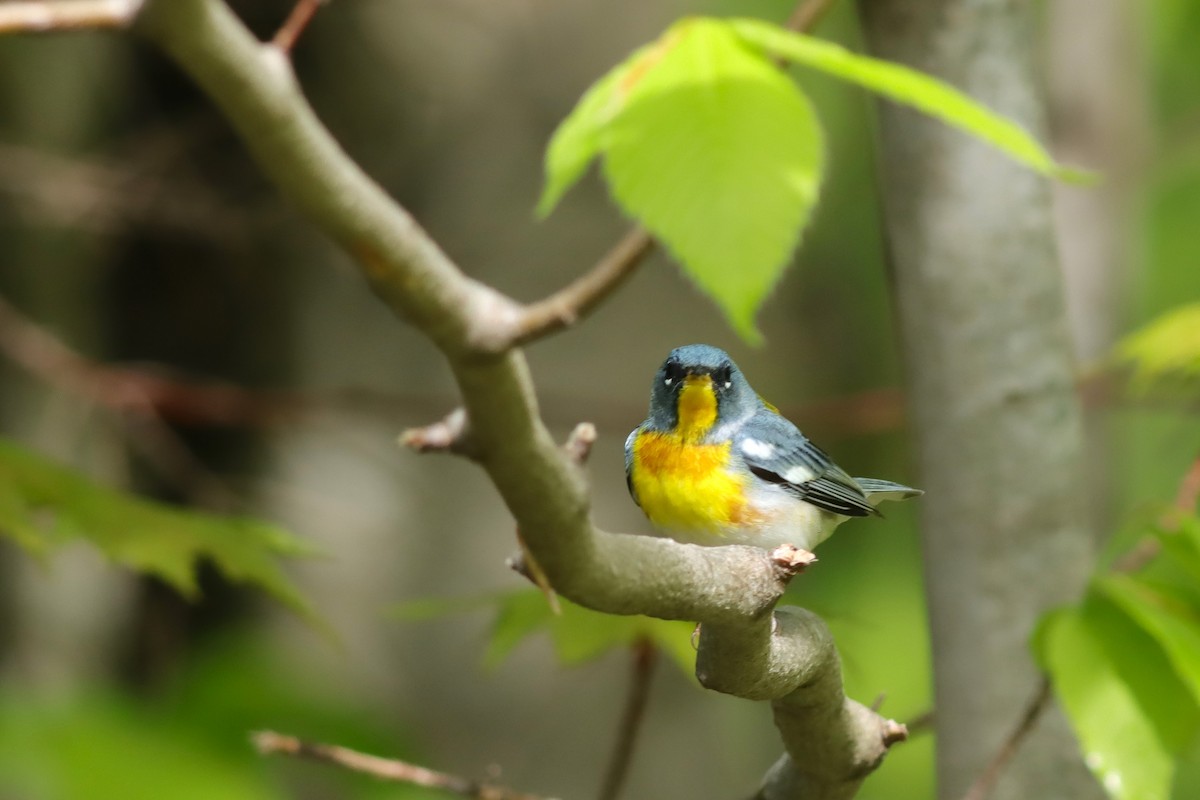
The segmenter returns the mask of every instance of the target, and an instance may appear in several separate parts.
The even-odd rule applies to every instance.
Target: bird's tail
[[[922,495],[924,490],[917,489],[885,480],[869,478],[854,478],[863,490],[872,506],[886,500],[897,501],[906,500]]]

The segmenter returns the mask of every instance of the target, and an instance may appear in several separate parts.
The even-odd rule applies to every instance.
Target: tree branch
[[[615,291],[656,247],[656,242],[644,228],[638,226],[633,228],[587,273],[549,297],[524,307],[519,318],[515,321],[510,341],[513,346],[523,345],[573,325]]]
[[[514,322],[510,340],[510,346],[523,345],[571,326],[592,310],[627,279],[632,273],[657,247],[657,243],[646,229],[636,225],[587,273],[565,288],[542,300],[524,307],[518,320]],[[785,27],[801,32],[812,31],[837,0],[807,0],[799,3],[785,23]]]
[[[1027,706],[1018,723],[982,773],[968,789],[962,800],[986,800],[990,795],[1004,769],[1016,754],[1020,746],[1031,731],[1044,710],[1049,706],[1051,698],[1051,685],[1049,679],[1043,675],[1035,695]]]
[[[142,5],[142,0],[56,0],[43,2],[16,2],[0,3],[0,34],[17,33],[38,33],[93,29],[118,29],[128,27],[137,15]]]
[[[305,102],[288,62],[278,48],[258,42],[219,0],[148,0],[135,29],[167,52],[213,97],[279,190],[350,253],[379,297],[441,348],[459,385],[478,458],[514,516],[526,543],[558,591],[580,604],[603,612],[702,622],[697,673],[706,686],[745,697],[772,701],[786,750],[794,755],[788,775],[801,778],[806,791],[786,796],[815,800],[850,797],[898,737],[897,725],[844,697],[836,648],[826,626],[810,612],[790,608],[774,609],[794,571],[760,549],[748,547],[701,548],[663,539],[603,532],[590,525],[588,493],[581,469],[557,446],[541,421],[526,360],[512,345],[511,333],[522,318],[523,306],[463,274],[404,209],[397,205],[349,159]]]
[[[294,412],[295,403],[280,393],[252,393],[239,387],[214,381],[197,381],[155,373],[147,369],[103,364],[89,360],[22,314],[4,298],[0,296],[0,352],[20,367],[52,387],[117,412],[130,412],[157,420],[210,424],[263,423],[281,417],[289,407]]]
[[[285,755],[332,764],[382,780],[401,783],[450,792],[475,800],[553,800],[495,785],[469,780],[458,776],[432,770],[399,760],[370,755],[341,746],[308,742],[295,737],[270,731],[252,733],[252,742],[262,755]]]

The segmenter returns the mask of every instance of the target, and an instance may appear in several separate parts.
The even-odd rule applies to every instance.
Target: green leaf
[[[131,702],[115,696],[74,698],[71,703],[41,701],[27,692],[4,691],[0,696],[5,712],[0,722],[0,798],[88,798],[92,800],[146,800],[169,797],[173,800],[282,800],[288,796],[251,761],[232,757],[147,714]]]
[[[521,590],[510,594],[502,601],[484,659],[486,666],[497,666],[515,647],[533,634],[544,630],[549,633],[557,657],[562,664],[573,665],[596,659],[613,650],[627,650],[638,641],[649,640],[669,655],[685,674],[693,674],[695,654],[690,645],[692,625],[686,622],[668,621],[641,616],[625,616],[605,614],[582,607],[560,597],[561,615],[555,615],[539,590]]]
[[[1051,676],[1055,689],[1081,744],[1087,764],[1111,796],[1120,800],[1161,800],[1169,796],[1174,767],[1171,751],[1138,694],[1137,688],[1118,668],[1104,639],[1111,633],[1103,620],[1084,608],[1055,611],[1044,622],[1040,636],[1040,659]]]
[[[1193,382],[1200,377],[1200,303],[1190,303],[1176,308],[1160,316],[1145,326],[1124,338],[1113,351],[1116,361],[1132,367],[1131,388],[1143,393],[1164,382]]]
[[[672,27],[656,43],[637,52],[594,85],[556,132],[546,153],[547,180],[538,211],[546,214],[595,156],[604,156],[604,174],[617,204],[637,219],[676,256],[687,274],[716,302],[735,329],[750,342],[760,340],[753,316],[780,276],[815,205],[822,168],[822,136],[810,103],[797,87],[771,63],[743,44],[724,22],[690,18]]]
[[[1111,575],[1096,581],[1096,589],[1123,611],[1157,642],[1169,660],[1177,675],[1190,690],[1196,702],[1200,704],[1200,616],[1184,602],[1127,575]]]
[[[761,339],[754,325],[754,315],[781,275],[816,202],[823,163],[823,141],[817,119],[807,98],[776,67],[742,44],[725,23],[695,18],[672,26],[654,52],[657,59],[631,82],[624,108],[609,127],[604,172],[616,201],[654,233],[681,262],[686,273],[718,304],[733,327],[750,342]]]
[[[1138,575],[1144,580],[1150,578],[1165,584],[1164,591],[1183,597],[1187,595],[1192,603],[1200,602],[1200,520],[1192,514],[1174,520],[1168,528],[1155,524],[1148,529],[1161,546],[1161,554],[1150,562]],[[1176,509],[1171,509],[1162,515],[1174,513]]]
[[[496,616],[483,659],[485,666],[496,667],[520,644],[534,635],[543,632],[549,633],[558,661],[567,665],[579,664],[599,657],[614,649],[627,650],[638,641],[649,640],[669,656],[686,675],[694,672],[695,652],[691,645],[692,623],[661,620],[649,617],[610,615],[588,609],[558,597],[562,615],[555,615],[544,595],[537,589],[522,590],[482,594],[464,598],[428,599],[410,602],[396,608],[393,613],[402,620],[423,621],[450,614],[490,607],[495,607]]]
[[[1073,182],[1087,182],[1096,179],[1088,173],[1060,166],[1033,137],[1018,124],[990,110],[948,84],[928,75],[901,65],[856,54],[836,44],[800,34],[760,20],[736,18],[728,23],[745,41],[776,57],[824,72],[859,85],[893,101],[913,107],[955,128],[988,142],[1014,159],[1045,175]]]
[[[229,580],[254,584],[302,615],[315,621],[312,611],[279,566],[281,558],[310,555],[310,547],[277,527],[253,519],[218,516],[139,499],[95,484],[82,476],[0,438],[0,532],[34,555],[43,555],[68,542],[82,538],[97,547],[110,561],[159,577],[190,598],[197,597],[196,569],[198,561],[208,558]]]

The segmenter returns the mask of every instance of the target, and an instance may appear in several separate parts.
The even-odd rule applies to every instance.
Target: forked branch
[[[837,650],[823,621],[807,611],[775,607],[791,578],[807,563],[800,553],[777,557],[752,547],[699,548],[666,540],[604,532],[591,525],[588,489],[576,458],[555,443],[541,420],[527,363],[516,345],[562,327],[597,305],[651,248],[647,236],[635,232],[590,274],[545,301],[525,306],[464,274],[416,222],[348,157],[315,115],[299,88],[283,47],[257,41],[220,0],[147,0],[135,24],[136,31],[165,51],[211,96],[282,193],[353,257],[379,298],[441,348],[456,378],[470,428],[470,445],[516,519],[521,535],[556,590],[580,604],[604,612],[697,621],[702,624],[696,671],[705,686],[742,697],[771,701],[786,750],[794,756],[763,788],[772,799],[839,800],[850,797],[902,733],[899,726],[844,696]]]

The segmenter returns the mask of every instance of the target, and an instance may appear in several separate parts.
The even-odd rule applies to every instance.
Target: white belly
[[[802,501],[779,487],[767,485],[757,488],[750,499],[755,515],[760,521],[752,526],[727,527],[717,530],[669,530],[664,533],[678,541],[707,546],[718,546],[739,544],[755,546],[770,550],[784,544],[790,544],[801,549],[812,551],[829,536],[837,526],[848,518],[828,512]]]

